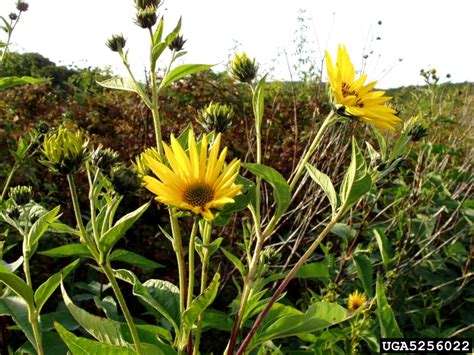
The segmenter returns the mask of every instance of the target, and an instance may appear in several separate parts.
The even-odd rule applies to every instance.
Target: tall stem
[[[203,242],[202,257],[202,267],[201,278],[200,293],[203,294],[207,286],[207,277],[209,262],[209,246],[212,227],[211,223],[206,221],[203,232],[202,238]],[[198,355],[201,337],[202,328],[204,317],[204,312],[199,315],[195,336],[194,349],[193,354]]]
[[[44,354],[42,342],[42,338],[38,320],[38,315],[36,310],[34,304],[28,304],[28,319],[31,324],[35,341],[35,347],[37,351],[38,355],[42,355]],[[32,281],[29,262],[29,250],[26,250],[26,245],[24,241],[23,250],[23,266],[26,282],[29,287],[33,289]]]
[[[110,261],[108,259],[107,262],[101,265],[100,265],[102,269],[106,275],[111,285],[125,318],[131,333],[137,355],[141,355],[142,351],[140,341],[136,327],[125,300],[115,277],[112,269],[110,265]]]
[[[314,252],[324,238],[330,231],[344,213],[344,209],[342,207],[336,216],[335,216],[311,245],[300,259],[293,267],[282,282],[263,311],[258,316],[249,332],[237,352],[237,355],[242,355],[249,344],[254,335],[273,305],[278,299],[285,289],[288,284],[295,276],[297,272],[301,267]]]
[[[323,122],[316,135],[308,150],[304,156],[299,162],[297,170],[290,183],[290,191],[293,191],[301,176],[305,170],[306,163],[307,163],[313,154],[319,143],[325,131],[329,126],[335,122],[333,119],[334,111],[331,111],[328,115]]]
[[[11,170],[8,176],[2,191],[2,193],[0,197],[0,203],[3,202],[4,199],[9,186],[14,175],[14,174],[18,168],[19,165],[17,161],[16,161]]]

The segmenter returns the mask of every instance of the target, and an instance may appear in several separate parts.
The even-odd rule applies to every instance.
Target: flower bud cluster
[[[251,83],[256,77],[258,69],[258,65],[255,63],[255,59],[250,60],[244,51],[241,55],[235,54],[234,59],[230,66],[230,76],[235,80],[244,83]]]
[[[198,119],[199,123],[207,133],[214,131],[217,133],[223,133],[231,126],[232,120],[234,114],[233,110],[230,106],[211,102],[207,107],[199,112],[199,117]]]

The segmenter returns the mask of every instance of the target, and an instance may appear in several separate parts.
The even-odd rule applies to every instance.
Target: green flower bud
[[[223,133],[231,126],[232,120],[234,114],[233,109],[229,106],[211,102],[207,107],[199,112],[199,123],[204,129],[207,132],[215,131],[217,133]]]
[[[138,174],[141,179],[142,177],[148,175],[152,175],[152,172],[147,161],[149,157],[150,158],[157,161],[161,161],[161,158],[159,153],[156,147],[150,147],[152,148],[148,148],[143,152],[135,158],[135,163],[134,161],[133,165]]]
[[[135,0],[135,4],[137,9],[144,9],[147,7],[151,6],[155,8],[155,9],[159,7],[161,1],[159,0]]]
[[[255,62],[256,59],[250,60],[244,51],[241,55],[235,54],[234,59],[230,67],[230,75],[234,80],[239,81],[243,83],[251,83],[255,79],[258,69],[258,67]]]
[[[28,10],[29,4],[20,0],[19,0],[16,5],[17,10],[21,12],[26,12]]]
[[[417,142],[428,135],[427,131],[428,131],[426,127],[424,125],[420,124],[416,124],[410,129],[409,134],[410,137],[413,142]]]
[[[112,51],[117,52],[122,51],[126,44],[126,40],[121,33],[116,35],[114,35],[109,39],[107,40],[106,44]]]
[[[117,193],[121,195],[132,195],[136,193],[139,189],[141,185],[140,180],[136,171],[128,167],[121,166],[117,168],[112,171],[111,181],[114,188]]]
[[[32,187],[30,186],[17,186],[9,189],[9,195],[10,199],[14,201],[14,203],[18,206],[22,206],[27,204],[27,203],[31,201],[32,197]]]
[[[175,37],[169,46],[169,49],[177,52],[182,50],[186,41],[181,34],[180,36]]]
[[[92,164],[97,166],[103,174],[109,174],[110,170],[118,163],[119,157],[118,153],[109,148],[104,148],[100,144],[92,153],[91,158]]]
[[[138,26],[145,29],[148,28],[152,28],[156,23],[158,18],[157,15],[156,11],[156,7],[152,6],[145,6],[147,7],[137,9],[136,17],[135,22]]]
[[[43,147],[43,153],[46,159],[41,162],[50,168],[53,172],[66,175],[75,173],[80,169],[89,156],[86,148],[88,142],[84,140],[82,132],[78,130],[74,132],[66,127],[62,126],[56,131],[45,136]]]

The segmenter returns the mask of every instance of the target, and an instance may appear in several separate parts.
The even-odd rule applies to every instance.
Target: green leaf
[[[244,163],[243,166],[253,174],[256,176],[261,178],[268,182],[273,188],[273,195],[276,205],[275,218],[279,219],[287,209],[291,202],[291,194],[289,186],[287,182],[279,172],[272,168],[261,164],[251,163]]]
[[[346,211],[348,209],[355,203],[366,193],[370,190],[372,184],[372,180],[370,176],[367,172],[367,166],[363,155],[357,143],[356,139],[352,136],[352,156],[350,165],[344,177],[340,190],[340,196],[342,208]]]
[[[81,235],[80,231],[65,224],[58,221],[53,221],[50,225],[51,232],[69,234],[74,236],[81,237]]]
[[[107,88],[112,89],[128,91],[136,93],[139,93],[139,89],[136,85],[133,79],[129,78],[115,77],[101,82],[97,82],[99,85]]]
[[[229,251],[228,252],[225,248],[221,248],[221,250],[226,257],[227,257],[238,270],[243,278],[244,276],[245,278],[245,267],[244,265],[238,257],[233,254]]]
[[[322,189],[328,198],[331,205],[332,211],[333,216],[335,216],[338,205],[337,195],[334,187],[331,180],[328,176],[317,169],[313,166],[308,163],[305,166],[310,176]]]
[[[38,314],[40,313],[42,308],[46,302],[60,284],[62,279],[66,278],[69,273],[78,266],[80,260],[79,258],[65,267],[60,271],[49,277],[43,284],[39,286],[34,295],[36,307]]]
[[[263,117],[264,113],[264,104],[265,90],[265,86],[266,74],[265,76],[261,78],[257,84],[253,93],[252,99],[252,103],[253,109],[256,125],[257,127],[261,127]]]
[[[58,214],[60,210],[60,206],[58,206],[53,209],[42,215],[32,226],[28,234],[27,239],[27,246],[28,244],[32,250],[35,245],[44,234],[53,222],[59,217]]]
[[[129,345],[122,336],[120,324],[111,320],[93,315],[75,305],[69,297],[64,287],[63,283],[61,283],[61,290],[64,302],[65,302],[66,306],[73,316],[82,327],[87,332],[96,339],[103,343],[119,346],[127,346]]]
[[[178,331],[178,324],[180,323],[179,304],[180,291],[178,287],[167,281],[161,280],[151,279],[142,284],[138,279],[131,271],[123,269],[118,270],[114,270],[115,276],[133,285],[133,294],[138,297],[147,308],[158,317],[161,315],[173,326],[176,332]]]
[[[165,39],[165,41],[166,45],[170,45],[173,40],[178,36],[181,29],[182,20],[181,16],[171,34],[170,32]]]
[[[66,257],[76,257],[93,258],[90,252],[86,246],[82,244],[76,243],[68,244],[54,248],[44,251],[39,252],[39,254],[51,257],[61,258]]]
[[[137,221],[150,205],[150,201],[137,209],[129,213],[121,218],[115,223],[113,227],[103,234],[99,242],[99,248],[105,255],[109,252],[118,240],[124,236],[128,229],[132,227],[135,222]]]
[[[0,78],[0,90],[3,90],[11,88],[15,86],[27,84],[39,84],[46,83],[50,80],[42,78],[35,78],[27,76],[19,77],[14,76],[12,77],[6,77]]]
[[[152,64],[156,66],[156,62],[159,58],[163,52],[168,46],[166,42],[159,42],[154,45],[152,49]]]
[[[389,241],[382,230],[378,229],[374,229],[374,233],[380,252],[385,269],[386,268],[394,261],[393,252],[390,245]]]
[[[117,249],[111,253],[110,258],[111,261],[118,261],[130,264],[145,269],[149,270],[153,270],[159,268],[164,268],[165,266],[133,252],[121,249]]]
[[[4,315],[11,316],[16,325],[23,331],[29,341],[33,344],[35,343],[35,339],[31,325],[29,321],[28,312],[28,306],[25,301],[21,298],[16,296],[3,296],[0,300],[0,315]]]
[[[384,285],[380,275],[377,275],[376,288],[377,310],[377,315],[379,320],[381,335],[384,338],[403,338],[403,336],[396,321],[395,316],[391,307],[388,303],[384,290]]]
[[[387,148],[386,141],[382,134],[379,132],[377,128],[373,127],[372,126],[372,131],[374,135],[375,136],[379,147],[379,151],[381,155],[381,159],[384,160],[386,159],[387,152]]]
[[[189,332],[198,319],[200,315],[204,312],[207,307],[212,304],[217,294],[218,289],[220,282],[220,274],[216,273],[213,278],[213,279],[209,285],[202,294],[192,301],[191,305],[185,311],[182,316],[183,324],[184,328]]]
[[[159,88],[163,88],[180,79],[186,76],[197,73],[202,71],[207,70],[214,65],[198,64],[184,64],[176,67],[168,73],[161,83]]]
[[[285,308],[282,313],[277,314],[276,319],[267,320],[266,327],[262,327],[249,346],[249,351],[258,345],[270,340],[310,333],[327,328],[333,325],[340,323],[346,319],[347,310],[335,303],[318,302],[311,305],[304,314],[290,307]]]
[[[65,343],[73,355],[86,355],[84,354],[93,355],[132,355],[136,354],[131,345],[127,346],[123,346],[111,345],[109,343],[99,342],[90,339],[77,337],[72,333],[67,330],[58,323],[55,323],[55,327],[61,338]]]
[[[163,32],[164,24],[164,20],[163,15],[160,19],[153,35],[153,44],[156,44],[161,42]]]
[[[203,331],[210,329],[216,329],[231,333],[233,325],[233,319],[228,315],[224,312],[212,309],[207,309],[205,312],[205,316],[203,322],[203,328],[202,326]]]
[[[312,263],[306,264],[301,267],[296,274],[297,279],[298,278],[307,278],[314,279],[325,278],[329,278],[329,271],[327,267],[328,266],[321,262],[316,262]]]
[[[240,194],[234,197],[234,203],[229,203],[224,206],[219,212],[216,219],[213,222],[215,226],[223,226],[229,223],[230,218],[233,214],[246,208],[255,200],[255,191],[256,187],[253,182],[240,176],[238,176],[236,180],[236,184],[240,184],[244,185],[244,187]]]
[[[49,331],[44,331],[42,328],[41,338],[44,354],[67,354],[68,348],[62,340],[58,333]],[[32,343],[30,342],[25,342],[22,346],[15,351],[15,354],[35,354],[37,353]]]
[[[0,282],[2,282],[18,295],[26,301],[26,303],[33,307],[34,301],[33,291],[30,286],[27,285],[23,279],[14,274],[2,265],[0,265]]]
[[[373,280],[373,269],[372,264],[369,259],[369,258],[364,255],[353,255],[352,258],[354,262],[356,267],[357,273],[362,283],[365,293],[369,298],[373,297],[373,288],[372,284]]]
[[[209,243],[207,247],[204,246],[202,241],[200,238],[196,237],[195,242],[195,249],[201,258],[202,260],[203,256],[203,251],[204,249],[208,249],[208,257],[210,257],[215,254],[217,250],[219,250],[221,244],[223,240],[223,238],[221,237],[217,238],[211,242]]]
[[[23,256],[20,256],[17,260],[11,263],[7,263],[3,260],[0,260],[0,271],[2,267],[13,273],[14,272],[23,264]]]

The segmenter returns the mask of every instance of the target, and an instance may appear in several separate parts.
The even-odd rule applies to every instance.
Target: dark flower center
[[[214,196],[214,192],[211,186],[204,183],[197,183],[192,185],[185,190],[184,195],[184,202],[185,202],[193,206],[203,206],[207,203],[213,200]]]

